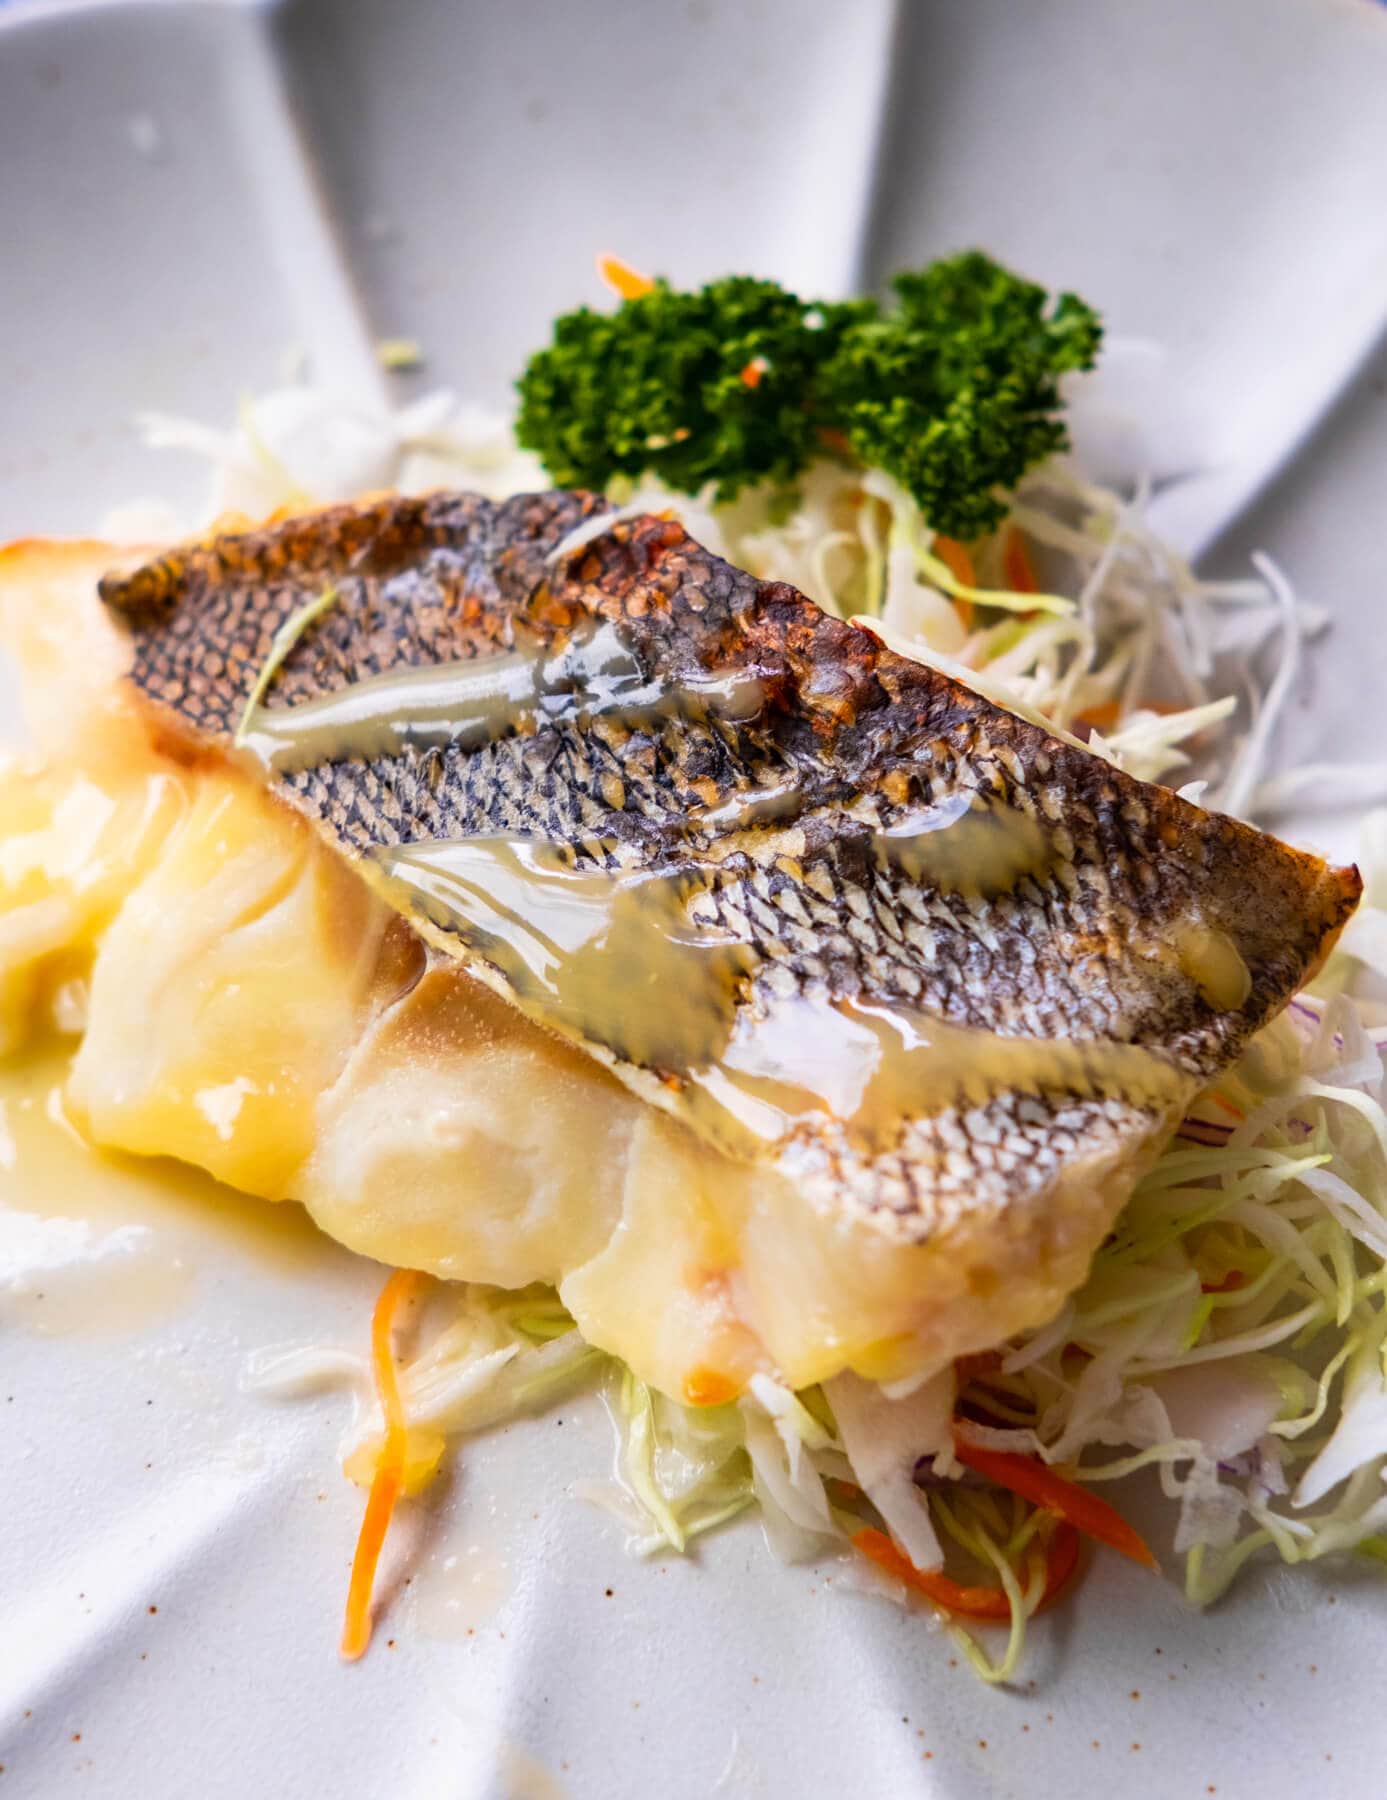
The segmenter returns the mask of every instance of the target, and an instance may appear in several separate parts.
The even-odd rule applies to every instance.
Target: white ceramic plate
[[[301,345],[324,383],[379,393],[372,338],[407,333],[428,349],[427,376],[492,402],[555,310],[595,294],[590,258],[606,247],[686,281],[745,266],[824,292],[873,284],[901,263],[973,242],[1098,301],[1130,351],[1109,381],[1094,444],[1129,456],[1138,417],[1169,532],[1232,563],[1264,544],[1337,619],[1282,736],[1285,760],[1381,753],[1380,498],[1387,469],[1383,359],[1364,361],[1387,313],[1387,16],[1364,0],[971,0],[971,5],[803,0],[395,5],[298,0],[274,9],[175,4],[0,10],[0,535],[89,530],[108,505],[147,492],[191,502],[196,474],[133,444],[131,414],[153,407],[220,419]],[[1036,1633],[1023,1692],[983,1691],[920,1619],[771,1560],[754,1525],[726,1532],[689,1561],[628,1563],[615,1525],[568,1496],[569,1482],[604,1470],[611,1440],[595,1399],[465,1449],[456,1477],[392,1539],[386,1575],[398,1592],[367,1662],[343,1668],[333,1648],[360,1501],[336,1471],[341,1398],[276,1408],[240,1388],[252,1349],[311,1340],[361,1348],[379,1274],[297,1220],[209,1187],[190,1196],[84,1168],[75,1147],[46,1194],[8,1187],[0,1244],[0,1387],[6,1524],[0,1540],[0,1795],[519,1797],[790,1795],[1365,1795],[1381,1788],[1375,1675],[1387,1605],[1352,1571],[1255,1575],[1212,1616],[1191,1618],[1173,1586],[1101,1560],[1076,1604]],[[1341,845],[1352,821],[1315,818],[1312,830]]]

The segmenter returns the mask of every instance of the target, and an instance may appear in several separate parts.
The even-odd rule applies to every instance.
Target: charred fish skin
[[[421,888],[391,891],[421,933],[543,1021],[575,1038],[638,1091],[720,1142],[730,1102],[741,1126],[767,1104],[777,1122],[760,1147],[800,1179],[810,1200],[918,1242],[966,1210],[1042,1192],[1068,1161],[1134,1156],[1314,969],[1357,900],[1358,878],[1129,777],[825,613],[787,585],[762,582],[709,553],[667,518],[621,519],[564,557],[565,539],[607,505],[595,496],[548,493],[495,504],[464,494],[386,500],[326,512],[175,553],[100,590],[131,627],[134,682],[176,727],[229,746],[278,628],[329,585],[336,602],[290,650],[265,700],[273,715],[390,671],[469,661],[530,645],[540,654],[600,620],[615,625],[653,690],[740,693],[738,705],[689,705],[677,716],[582,711],[469,744],[432,745],[266,773],[277,792],[373,874],[440,840],[565,845],[575,873],[605,871],[620,891],[680,881],[692,930],[739,949],[717,965],[725,991],[710,1012],[709,1060],[738,1087],[712,1101],[693,1052],[673,1068],[658,1036],[642,1038],[640,995],[603,1013],[595,976],[579,1012],[556,1013],[532,967],[471,914],[420,905]],[[895,1138],[865,1143],[802,1071],[766,1055],[771,1025],[795,1006],[826,1047],[850,1057],[882,1008],[916,1032],[966,1030],[963,1074],[901,1094]],[[1060,1059],[1016,1077],[1018,1043],[1093,1046],[1087,1062]],[[1103,1070],[1126,1050],[1146,1052],[1145,1072]],[[744,825],[773,796],[780,816]],[[1010,1062],[982,1047],[1012,1039]]]

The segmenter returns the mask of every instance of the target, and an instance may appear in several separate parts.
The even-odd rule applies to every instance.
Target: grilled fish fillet
[[[371,1254],[466,1279],[557,1282],[587,1335],[673,1394],[719,1399],[764,1366],[799,1384],[849,1368],[884,1379],[916,1374],[1042,1320],[1074,1286],[1135,1180],[1194,1095],[1317,967],[1357,900],[1358,878],[1127,776],[774,585],[729,567],[667,520],[606,518],[592,496],[547,493],[497,505],[469,495],[377,500],[173,552],[93,585],[111,553],[21,545],[0,572],[38,703],[58,719],[17,840],[56,833],[63,806],[96,834],[73,879],[32,853],[27,903],[82,916],[9,970],[16,1017],[90,960],[90,1006],[69,1102],[100,1142],[184,1156],[255,1192],[302,1199],[330,1231]]]

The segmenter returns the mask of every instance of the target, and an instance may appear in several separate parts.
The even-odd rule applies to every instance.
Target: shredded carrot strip
[[[639,298],[651,292],[655,285],[653,279],[645,275],[615,256],[603,254],[596,258],[597,271],[602,280],[623,300]]]
[[[954,1452],[960,1462],[1003,1488],[1016,1493],[1037,1506],[1059,1515],[1085,1534],[1101,1541],[1143,1566],[1156,1570],[1159,1565],[1146,1543],[1110,1504],[1032,1457],[1009,1452],[988,1451],[971,1443],[955,1426]]]
[[[976,587],[977,583],[974,564],[968,549],[959,541],[943,535],[936,535],[931,546],[932,551],[945,565],[959,582],[968,587]],[[972,630],[974,608],[972,601],[965,598],[955,598],[954,602],[965,630]]]
[[[1006,582],[1013,591],[1021,593],[1034,593],[1039,591],[1039,584],[1022,536],[1015,527],[1011,525],[1006,532],[1002,552],[1003,571]]]
[[[766,372],[768,366],[762,357],[754,357],[746,363],[740,372],[740,379],[744,385],[750,389],[754,389],[759,386]]]
[[[1116,699],[1096,703],[1077,716],[1076,722],[1086,724],[1097,730],[1106,731],[1119,722],[1120,706]],[[1176,706],[1158,701],[1144,701],[1142,710],[1167,715],[1179,710]]]
[[[1083,723],[1096,730],[1105,731],[1111,728],[1117,722],[1120,711],[1120,705],[1116,698],[1096,703],[1077,716],[1076,723]]]
[[[944,1611],[973,1619],[1004,1621],[1010,1617],[1011,1603],[1006,1591],[999,1587],[965,1586],[938,1571],[922,1571],[916,1568],[888,1536],[872,1527],[853,1534],[851,1542],[864,1556]],[[1078,1559],[1078,1533],[1066,1520],[1058,1522],[1046,1553],[1046,1585],[1035,1611],[1045,1610],[1058,1597],[1073,1575]]]
[[[425,1278],[416,1271],[397,1270],[389,1277],[377,1301],[372,1318],[372,1358],[375,1383],[385,1426],[384,1440],[370,1490],[353,1561],[339,1653],[347,1660],[360,1659],[369,1645],[372,1626],[370,1605],[376,1570],[393,1512],[403,1486],[407,1444],[407,1425],[400,1395],[392,1344],[392,1334],[398,1310]]]
[[[931,547],[934,553],[963,585],[972,587],[977,585],[973,560],[967,548],[960,541],[938,534],[934,539]]]
[[[1216,1092],[1208,1095],[1208,1097],[1212,1103],[1236,1119],[1241,1120],[1246,1117],[1245,1112],[1239,1107]]]

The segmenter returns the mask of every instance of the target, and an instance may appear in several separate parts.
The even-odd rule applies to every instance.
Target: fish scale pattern
[[[187,547],[102,586],[103,598],[130,623],[134,681],[170,724],[225,745],[232,738],[279,626],[329,585],[336,601],[290,651],[266,696],[270,708],[288,707],[393,668],[451,662],[558,640],[594,616],[614,621],[649,677],[671,684],[732,674],[757,681],[764,703],[753,719],[579,717],[468,749],[406,746],[396,755],[337,760],[268,778],[345,853],[495,833],[566,844],[579,864],[700,874],[691,911],[750,945],[753,971],[738,1004],[757,1010],[805,992],[885,1004],[1006,1036],[1143,1046],[1164,1061],[1184,1096],[1225,1063],[1306,977],[1353,906],[1357,878],[1121,773],[824,612],[784,584],[763,583],[707,552],[667,518],[615,519],[592,540],[566,546],[606,503],[588,494],[548,493],[495,504],[467,494],[381,499]],[[1105,1165],[1136,1155],[1171,1112],[1139,1093],[1067,1091],[1063,1083],[902,1115],[897,1143],[869,1154],[838,1121],[821,1114],[774,1149],[811,1202],[923,1239],[965,1211],[1042,1193],[1074,1158]],[[1045,861],[992,893],[951,888],[885,862],[873,847],[899,822],[949,803],[1002,815],[1044,835]],[[1196,919],[1233,943],[1250,976],[1245,999],[1220,1008],[1169,948],[1176,928]],[[649,1098],[680,1113],[680,1083],[618,1042],[585,1045]],[[708,824],[708,811],[787,786],[797,795],[790,821],[760,830]],[[436,947],[476,966],[480,952],[461,931],[414,919]]]

